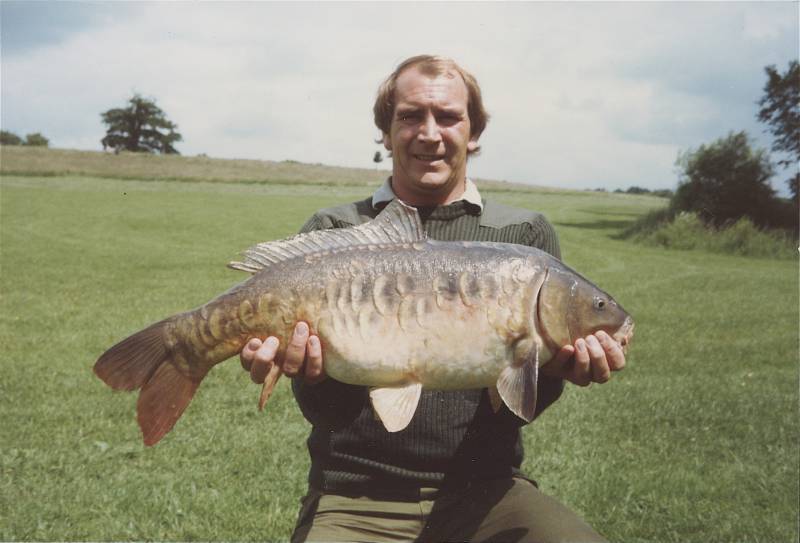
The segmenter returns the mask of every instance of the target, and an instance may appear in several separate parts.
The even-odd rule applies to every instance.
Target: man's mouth
[[[433,162],[444,159],[444,156],[433,154],[413,154],[414,158],[421,161],[428,162]]]

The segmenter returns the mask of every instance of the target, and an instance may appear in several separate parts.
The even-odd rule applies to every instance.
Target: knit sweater
[[[406,429],[395,433],[388,433],[373,412],[366,387],[345,384],[329,378],[319,384],[310,385],[298,380],[293,381],[293,390],[303,414],[312,425],[308,446],[311,458],[309,485],[326,492],[354,495],[390,494],[421,487],[443,487],[463,484],[471,480],[512,476],[518,473],[523,457],[520,428],[525,422],[514,415],[504,406],[496,413],[492,410],[486,389],[446,391],[438,390],[423,390],[415,415]],[[484,209],[463,200],[444,206],[418,209],[428,238],[443,241],[488,241],[523,244],[542,249],[559,258],[560,254],[556,235],[551,225],[539,214],[484,201]],[[349,227],[369,220],[379,213],[369,199],[319,211],[303,226],[303,232],[320,229]],[[564,381],[539,375],[536,416],[560,396]]]

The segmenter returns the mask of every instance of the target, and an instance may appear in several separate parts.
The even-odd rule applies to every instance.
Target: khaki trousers
[[[461,491],[443,492],[432,489],[419,489],[419,496],[398,501],[327,494],[311,489],[302,501],[302,507],[291,543],[312,542],[394,542],[403,541],[426,542],[491,542],[560,543],[599,542],[606,541],[577,515],[555,500],[543,494],[530,481],[520,478],[476,482]]]

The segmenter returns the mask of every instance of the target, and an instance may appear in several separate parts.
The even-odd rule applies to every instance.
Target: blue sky
[[[278,160],[287,159],[371,168],[377,134],[370,113],[377,85],[403,58],[425,52],[452,56],[478,77],[492,118],[482,139],[482,155],[469,161],[470,176],[572,188],[674,188],[678,180],[674,164],[678,152],[726,135],[730,131],[746,130],[760,147],[769,147],[771,140],[755,117],[765,80],[764,67],[773,63],[783,71],[798,54],[798,2],[439,3],[77,2],[4,2],[0,3],[1,84],[0,125],[20,135],[42,131],[56,148],[99,149],[104,130],[99,112],[122,105],[135,92],[155,98],[185,137],[177,147],[185,155]],[[784,194],[783,173],[773,183]]]

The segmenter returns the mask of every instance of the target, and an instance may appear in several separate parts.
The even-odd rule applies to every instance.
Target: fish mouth
[[[635,325],[630,316],[628,316],[616,333],[612,336],[614,340],[618,342],[622,348],[624,354],[627,352],[627,347],[632,342],[633,332]]]

